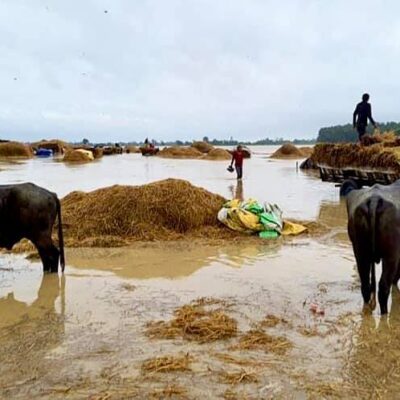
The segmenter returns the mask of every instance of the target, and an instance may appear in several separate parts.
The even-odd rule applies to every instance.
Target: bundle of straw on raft
[[[139,147],[132,145],[128,145],[130,146],[126,146],[125,151],[128,154],[141,153],[141,152]]]
[[[291,159],[302,158],[306,156],[307,156],[308,149],[303,152],[303,151],[294,145],[290,143],[285,143],[277,150],[271,155],[271,158],[282,159]]]
[[[203,153],[200,152],[200,151],[193,147],[183,147],[176,146],[172,147],[167,147],[161,150],[157,155],[161,157],[167,158],[190,159],[196,159],[202,157]]]
[[[67,152],[64,156],[63,161],[68,162],[88,162],[93,161],[94,157],[92,152],[88,150],[78,149],[74,150],[71,150]]]
[[[227,150],[219,148],[213,148],[209,153],[204,156],[204,159],[207,160],[229,160],[233,157],[232,156]]]
[[[26,158],[31,158],[33,157],[33,153],[32,149],[28,146],[22,143],[18,142],[2,142],[4,143],[0,143],[0,157],[5,158],[9,157]]]
[[[130,240],[166,240],[178,238],[200,228],[218,227],[217,213],[226,200],[222,197],[192,185],[188,182],[183,180],[168,179],[141,186],[114,186],[97,190],[89,193],[74,192],[66,196],[62,201],[63,216],[66,237],[73,239],[79,244],[81,240],[90,238],[115,237]]]
[[[359,144],[316,144],[311,158],[316,164],[339,168],[348,168],[350,167],[391,171],[400,173],[400,147],[386,147],[382,144],[375,144],[368,146],[363,146]]]
[[[196,141],[192,143],[191,147],[192,147],[198,150],[202,153],[209,153],[214,147],[210,144],[208,142],[200,141]]]

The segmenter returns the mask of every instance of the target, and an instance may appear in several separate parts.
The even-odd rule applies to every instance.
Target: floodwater
[[[297,171],[295,161],[268,160],[273,147],[259,147],[251,160],[245,160],[244,180],[240,188],[226,169],[228,163],[203,161],[144,158],[139,155],[110,156],[86,165],[70,166],[51,160],[33,160],[22,163],[0,163],[1,183],[33,182],[48,188],[62,196],[74,190],[89,190],[114,184],[142,184],[165,178],[181,178],[227,197],[241,195],[279,204],[287,217],[317,221],[329,228],[323,237],[299,237],[283,243],[259,241],[220,245],[201,245],[197,243],[144,243],[121,249],[67,249],[67,265],[64,277],[43,274],[39,262],[29,262],[21,255],[0,255],[0,398],[27,399],[109,399],[152,398],[225,399],[396,398],[400,383],[400,294],[394,293],[389,318],[381,319],[377,310],[373,314],[362,312],[362,302],[353,254],[346,233],[346,211],[333,184],[320,182],[316,174]],[[294,345],[284,354],[254,350],[232,350],[238,338],[201,344],[183,339],[148,339],[145,334],[147,322],[172,318],[174,309],[202,297],[221,299],[229,303],[225,312],[239,322],[239,334],[248,331],[270,314],[286,321],[265,329],[270,335],[286,337]],[[192,357],[191,372],[144,373],[140,368],[144,360],[165,355],[188,354]],[[228,385],[221,377],[222,373],[242,372],[256,378]],[[318,315],[309,309],[315,305],[322,311]],[[216,355],[222,353],[234,358],[229,361]]]

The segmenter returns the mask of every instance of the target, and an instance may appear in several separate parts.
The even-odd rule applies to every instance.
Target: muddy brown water
[[[139,184],[169,177],[188,179],[193,183],[228,197],[243,191],[244,197],[252,197],[278,203],[288,217],[317,220],[328,227],[328,233],[318,238],[299,237],[286,243],[263,241],[213,245],[186,242],[168,243],[142,243],[123,249],[67,249],[67,268],[64,276],[42,275],[40,263],[27,261],[23,255],[0,255],[0,398],[44,399],[215,398],[263,399],[352,398],[396,398],[399,388],[400,296],[394,291],[389,318],[381,319],[377,311],[372,314],[362,313],[362,302],[354,259],[346,233],[346,213],[334,185],[320,182],[315,174],[296,171],[296,161],[270,161],[267,157],[275,148],[257,148],[254,157],[245,163],[245,178],[241,189],[226,169],[226,162],[169,160],[129,155],[107,157],[91,164],[71,167],[51,160],[32,160],[22,163],[0,165],[2,183],[32,181],[55,191],[61,196],[73,190],[88,190],[116,183]],[[146,322],[171,319],[174,309],[201,297],[211,297],[228,301],[226,313],[238,321],[240,334],[254,327],[270,313],[286,321],[264,329],[269,335],[286,337],[294,346],[284,355],[260,350],[231,350],[238,338],[201,344],[183,339],[159,340],[146,338]],[[143,374],[141,363],[153,356],[188,354],[192,357],[191,372]],[[221,379],[223,371],[253,374],[257,380],[229,385]],[[325,313],[317,315],[309,309],[314,304]],[[218,358],[217,353],[229,354],[232,360]]]

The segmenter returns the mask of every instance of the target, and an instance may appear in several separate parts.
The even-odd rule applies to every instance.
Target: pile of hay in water
[[[31,144],[32,148],[36,151],[40,148],[52,150],[54,155],[55,154],[63,154],[68,151],[72,149],[72,146],[68,143],[64,141],[56,139],[51,139],[53,140],[42,140],[38,142],[35,142]]]
[[[158,321],[147,324],[147,329],[146,333],[150,338],[157,339],[170,339],[180,337],[184,339],[197,341],[201,343],[207,342],[211,342],[219,340],[233,338],[237,333],[237,321],[218,309],[207,309],[200,303],[193,303],[185,305],[175,311],[173,320],[167,321]]]
[[[233,157],[232,156],[227,150],[220,148],[214,148],[204,156],[204,159],[207,160],[229,160]]]
[[[96,190],[89,193],[73,192],[65,197],[62,201],[63,221],[65,236],[78,244],[86,242],[101,242],[103,237],[105,242],[110,241],[114,244],[120,240],[124,242],[139,240],[168,240],[180,238],[200,229],[220,226],[217,217],[217,213],[226,200],[221,196],[209,192],[201,188],[196,187],[184,180],[168,179],[141,186],[123,186],[117,185]]]
[[[139,147],[132,145],[130,145],[125,147],[125,152],[128,154],[141,153],[141,151]]]
[[[358,144],[349,143],[345,144],[316,144],[311,158],[315,164],[339,168],[351,168],[351,167],[375,170],[382,170],[400,173],[400,147],[388,147],[381,143],[365,146]]]
[[[203,156],[203,153],[193,147],[186,147],[175,146],[171,147],[167,147],[163,149],[157,153],[157,156],[166,158],[189,159],[197,159]]]
[[[271,155],[271,158],[280,159],[297,159],[306,157],[307,155],[308,150],[307,150],[303,152],[301,149],[290,143],[285,143],[277,150]]]
[[[196,141],[192,143],[191,147],[192,147],[196,149],[202,153],[209,153],[214,147],[210,144],[208,142],[202,141]]]
[[[76,150],[71,150],[66,153],[63,158],[64,163],[65,162],[78,162],[80,163],[93,161],[94,160],[94,156],[92,152],[88,150],[80,149],[74,149]]]
[[[33,157],[33,153],[32,149],[28,145],[18,142],[2,142],[4,143],[0,143],[0,157],[3,158],[13,157],[20,158],[31,158]]]

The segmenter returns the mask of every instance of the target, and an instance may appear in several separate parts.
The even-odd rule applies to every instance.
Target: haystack
[[[126,146],[125,151],[127,154],[140,153],[141,153],[140,148],[136,146],[130,145],[128,146]]]
[[[213,146],[207,142],[201,141],[196,141],[192,143],[191,147],[192,147],[198,150],[202,153],[209,153],[213,148]]]
[[[66,142],[61,140],[55,139],[51,139],[53,140],[42,140],[38,142],[32,143],[31,145],[34,150],[38,150],[39,148],[48,149],[52,150],[54,154],[63,154],[67,151],[72,149],[72,146]]]
[[[190,159],[196,159],[202,157],[203,153],[200,152],[200,151],[193,147],[181,147],[175,146],[173,147],[167,147],[158,152],[158,156],[166,158]]]
[[[80,149],[74,149],[76,150],[71,150],[66,153],[63,158],[63,161],[68,162],[89,162],[94,160],[94,156],[92,152],[88,150]]]
[[[301,150],[294,145],[290,143],[285,143],[276,151],[271,155],[271,158],[280,159],[295,159],[302,158],[305,156]]]
[[[306,157],[310,157],[312,155],[313,151],[313,147],[300,147],[299,149],[303,156]]]
[[[365,146],[358,144],[347,143],[349,144],[320,144],[316,145],[313,152],[312,159],[315,163],[332,167],[341,168],[347,168],[352,167],[390,171],[400,173],[400,147],[386,147],[382,143]]]
[[[70,239],[70,245],[81,245],[82,240],[88,241],[103,238],[121,238],[127,241],[144,240],[165,240],[179,238],[201,228],[218,227],[217,213],[226,200],[222,197],[192,185],[187,181],[171,179],[161,181],[141,186],[121,186],[117,185],[97,190],[89,193],[75,192],[68,195],[62,200],[63,220],[65,227],[65,236]]]
[[[24,158],[32,158],[33,156],[33,152],[31,148],[29,146],[19,142],[2,142],[4,143],[0,143],[0,157],[5,158],[9,157]]]
[[[204,156],[204,159],[207,160],[229,160],[233,157],[232,156],[227,150],[219,148],[213,148],[209,153]]]

